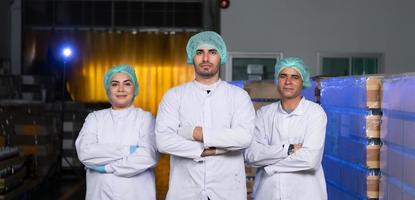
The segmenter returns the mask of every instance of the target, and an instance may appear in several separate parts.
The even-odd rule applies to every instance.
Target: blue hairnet
[[[187,63],[189,64],[193,64],[193,59],[197,50],[202,47],[206,47],[213,48],[217,50],[220,56],[221,60],[221,64],[225,64],[227,61],[228,54],[226,46],[221,36],[215,32],[211,31],[205,31],[197,34],[191,37],[188,42],[186,47],[187,55]]]
[[[310,74],[307,66],[302,59],[294,57],[289,57],[287,58],[286,58],[279,60],[275,66],[275,77],[277,78],[282,70],[286,68],[292,68],[296,70],[300,75],[302,79],[303,83],[303,88],[306,88],[311,86],[310,78]]]
[[[110,86],[111,80],[114,75],[118,73],[123,73],[128,74],[134,86],[134,96],[136,96],[138,95],[139,87],[135,71],[130,65],[124,64],[120,64],[122,65],[117,65],[113,67],[106,72],[104,76],[104,86],[108,95],[108,91]]]

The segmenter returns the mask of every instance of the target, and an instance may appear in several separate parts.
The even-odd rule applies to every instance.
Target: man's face
[[[214,77],[214,76],[219,74],[220,61],[220,57],[219,53],[216,49],[210,48],[199,48],[198,50],[197,48],[195,55],[193,59],[194,62],[195,72],[198,76],[200,76],[204,78],[209,78]]]
[[[301,95],[302,86],[303,82],[301,76],[298,71],[293,68],[287,68],[283,69],[278,76],[278,91],[280,92],[282,99],[292,99],[300,97]]]

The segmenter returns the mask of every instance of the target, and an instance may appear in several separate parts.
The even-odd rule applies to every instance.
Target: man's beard
[[[219,70],[219,66],[217,67],[214,66],[214,64],[206,62],[204,63],[199,64],[199,65],[196,69],[196,74],[201,77],[205,79],[211,78],[215,76],[218,72]],[[210,64],[212,69],[213,70],[204,70],[202,66],[200,66],[204,64]]]

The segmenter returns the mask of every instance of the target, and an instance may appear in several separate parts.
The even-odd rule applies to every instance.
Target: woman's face
[[[127,108],[131,106],[133,102],[135,88],[130,76],[124,73],[121,72],[114,75],[113,76],[110,83],[109,90],[109,96],[112,106],[113,109],[115,110]]]

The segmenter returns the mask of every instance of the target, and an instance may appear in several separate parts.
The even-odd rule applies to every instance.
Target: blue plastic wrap
[[[380,185],[381,199],[415,199],[415,170],[414,172],[415,163],[415,95],[413,91],[415,91],[415,74],[404,74],[385,77],[383,84],[383,91],[382,100],[383,110],[381,133],[381,137],[383,142],[383,146],[381,150],[381,167],[382,177]]]
[[[356,108],[338,107],[332,106],[322,105],[326,112],[328,116],[328,125],[327,131],[334,132],[341,135],[351,135],[356,137],[367,138],[380,138],[380,113],[373,113],[361,108]]]
[[[366,91],[365,90],[365,77],[336,77],[332,78],[325,79],[321,81],[321,104],[324,105],[331,106],[350,107],[365,108]]]
[[[311,86],[302,90],[302,95],[308,100],[315,102],[317,101],[317,99],[315,95],[317,94],[315,94],[316,86],[317,82],[313,79],[311,81]]]
[[[354,164],[348,162],[333,156],[325,155],[323,160],[323,164],[325,172],[327,182],[328,194],[328,199],[343,200],[354,199],[352,200],[368,199],[368,179],[370,172],[370,170]]]
[[[235,80],[231,81],[228,81],[229,84],[234,85],[240,88],[244,89],[245,84],[245,80]]]
[[[358,132],[359,128],[350,128],[353,127],[364,127],[365,116],[361,115],[355,115],[338,112],[327,112],[328,118],[328,122],[326,134],[325,149],[323,164],[328,185],[328,191],[329,199],[343,200],[350,199],[367,199],[367,194],[366,175],[369,169],[367,168],[368,162],[367,156],[368,154],[368,141],[364,136],[363,131]],[[362,119],[355,119],[359,117]]]
[[[410,200],[415,199],[415,189],[410,185],[405,182],[403,182],[399,179],[394,177],[387,174],[382,174],[381,180],[380,183],[380,195],[379,199],[382,200],[391,200],[389,199],[398,200]]]
[[[346,77],[339,77],[329,78],[321,80],[321,105],[334,106],[357,108],[380,108],[380,87],[382,76],[350,76]]]
[[[347,162],[367,168],[379,168],[379,160],[367,157],[370,155],[377,156],[372,153],[380,152],[377,150],[381,147],[378,145],[369,146],[369,140],[362,137],[358,137],[352,134],[348,134],[348,132],[334,131],[332,129],[327,131],[326,135],[325,148],[325,155],[334,156]],[[340,132],[342,134],[336,134]]]
[[[323,165],[328,185],[328,189],[329,199],[343,200],[350,199],[368,199],[369,197],[376,198],[378,194],[378,175],[375,179],[375,189],[367,187],[367,182],[369,178],[368,173],[374,169],[379,168],[380,130],[380,121],[381,113],[379,109],[380,103],[380,85],[382,78],[381,76],[354,76],[350,77],[342,77],[330,78],[321,80],[321,103],[326,112],[328,117]]]

